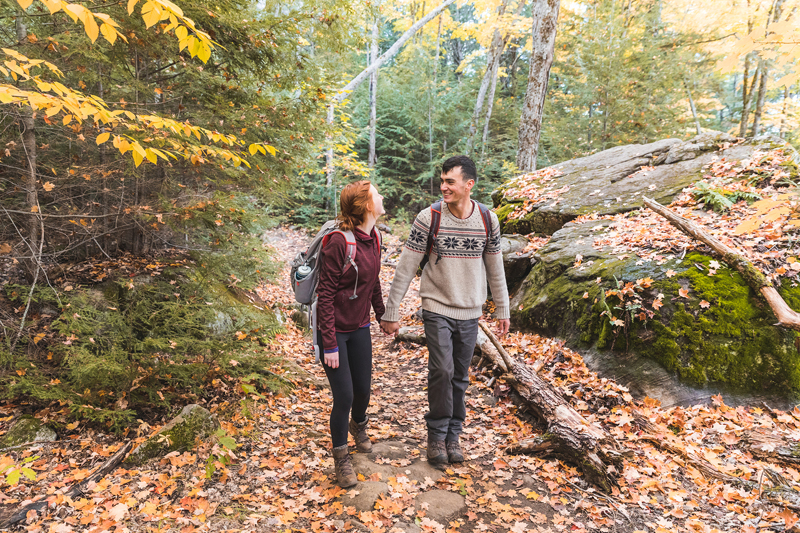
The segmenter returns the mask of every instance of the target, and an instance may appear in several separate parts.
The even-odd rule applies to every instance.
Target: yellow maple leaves
[[[736,235],[740,235],[753,232],[765,223],[772,222],[785,218],[788,225],[795,227],[800,227],[800,220],[796,207],[792,204],[798,200],[797,195],[790,193],[784,193],[773,197],[764,199],[753,203],[751,207],[755,208],[757,213],[741,222],[732,232]]]
[[[28,90],[15,85],[0,83],[0,104],[28,105],[33,111],[44,110],[45,121],[63,112],[62,124],[66,126],[74,120],[80,122],[90,119],[97,125],[109,125],[110,129],[123,127],[129,131],[166,130],[178,137],[184,137],[187,141],[193,137],[198,141],[224,145],[231,148],[244,149],[245,143],[234,136],[194,126],[189,123],[151,115],[138,115],[126,110],[111,110],[101,98],[73,90],[56,81],[45,81],[30,71],[35,67],[46,68],[58,77],[64,76],[57,66],[44,60],[30,59],[12,49],[1,49],[7,58],[0,66],[0,73],[13,79],[32,82],[38,90]],[[249,163],[234,151],[209,144],[193,145],[187,142],[177,142],[170,136],[154,141],[149,138],[141,142],[126,134],[114,134],[110,131],[101,131],[94,140],[98,146],[104,144],[114,135],[113,146],[122,154],[130,153],[137,168],[145,159],[155,165],[160,157],[165,160],[176,159],[181,156],[195,164],[205,163],[209,159],[221,159],[237,166],[243,165],[250,167]],[[204,32],[196,28],[194,22],[185,16],[180,8],[169,0],[145,0],[141,8],[142,18],[148,28],[165,21],[161,28],[164,33],[173,31],[179,42],[180,50],[187,49],[191,56],[207,62],[216,43]],[[111,45],[119,38],[128,41],[117,29],[119,25],[106,13],[94,13],[81,4],[72,4],[62,0],[42,0],[51,13],[63,11],[76,22],[81,22],[93,43],[102,35]],[[250,154],[276,155],[276,149],[268,144],[255,143],[248,146]],[[126,7],[131,15],[140,0],[129,0]],[[34,0],[16,0],[23,9],[28,8]],[[142,145],[144,141],[161,142],[161,147]]]

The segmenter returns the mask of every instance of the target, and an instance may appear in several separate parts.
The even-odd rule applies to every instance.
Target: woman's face
[[[370,210],[377,220],[381,216],[385,213],[383,205],[383,196],[380,195],[374,185],[370,185],[370,190],[372,201],[372,205]]]

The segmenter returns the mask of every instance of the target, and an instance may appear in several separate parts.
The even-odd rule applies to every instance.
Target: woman
[[[381,260],[380,237],[375,226],[377,219],[384,214],[383,198],[369,181],[363,180],[346,185],[341,194],[340,201],[339,229],[352,231],[356,242],[355,266],[345,265],[346,253],[346,239],[342,233],[334,232],[320,252],[320,271],[317,310],[319,343],[324,353],[322,363],[331,387],[333,402],[330,418],[330,427],[337,482],[342,487],[349,487],[358,483],[348,454],[347,439],[348,430],[354,436],[358,451],[369,453],[373,448],[367,433],[367,410],[370,398],[372,361],[372,350],[370,330],[370,306],[379,322],[385,311],[379,279]]]

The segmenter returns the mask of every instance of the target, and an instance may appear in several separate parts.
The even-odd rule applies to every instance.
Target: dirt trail
[[[121,531],[175,532],[212,531],[250,532],[407,531],[468,532],[492,531],[657,533],[743,531],[747,533],[790,530],[797,518],[792,512],[762,504],[755,493],[703,478],[680,457],[664,453],[636,434],[630,414],[633,401],[623,388],[588,371],[578,355],[565,349],[558,340],[514,333],[504,342],[513,356],[545,361],[540,373],[559,387],[590,422],[602,424],[635,453],[616,474],[621,488],[607,497],[586,484],[575,468],[557,461],[504,454],[506,445],[538,434],[527,414],[518,411],[502,381],[489,386],[490,374],[473,368],[467,397],[468,415],[462,440],[467,462],[442,472],[429,467],[425,460],[425,431],[427,351],[419,346],[396,342],[372,326],[374,344],[373,395],[369,412],[375,453],[352,456],[361,482],[348,491],[334,485],[328,422],[331,398],[321,366],[314,362],[309,334],[287,319],[284,331],[262,350],[277,357],[269,370],[297,383],[291,391],[223,397],[206,403],[239,447],[228,454],[214,438],[185,453],[174,453],[136,468],[119,468],[72,501],[60,495],[76,481],[83,479],[124,443],[107,435],[90,433],[0,455],[17,464],[28,458],[37,478],[12,487],[0,483],[0,517],[32,499],[47,498],[50,505],[42,516],[32,513],[22,525],[27,531],[55,533]],[[800,410],[787,413],[718,405],[662,410],[654,402],[639,403],[636,407],[683,439],[680,445],[734,475],[753,480],[765,468],[788,479],[800,480],[798,470],[760,461],[735,446],[754,427],[786,436],[800,435]],[[287,262],[308,242],[306,234],[281,227],[264,236]],[[275,284],[258,290],[264,302],[288,316],[294,299],[285,280],[288,268]],[[401,309],[404,325],[410,325],[418,305],[418,293],[412,288]],[[387,235],[385,262],[395,261],[401,244],[398,238]],[[0,406],[0,425],[18,416],[19,406]],[[156,429],[143,424],[128,435],[139,443]],[[386,263],[380,276],[387,294],[394,268]]]
[[[488,376],[472,371],[470,388],[467,393],[468,414],[462,439],[466,462],[441,472],[428,466],[425,460],[426,429],[423,416],[427,410],[427,350],[416,345],[396,342],[373,323],[371,330],[374,346],[373,385],[370,409],[370,434],[376,444],[373,455],[354,454],[354,464],[363,482],[328,504],[336,510],[340,501],[345,516],[333,519],[333,526],[342,526],[347,522],[376,531],[389,531],[396,528],[406,531],[433,530],[484,531],[580,531],[592,529],[623,532],[636,530],[632,523],[600,498],[584,500],[585,494],[567,486],[560,487],[552,480],[555,490],[551,493],[546,482],[548,475],[540,476],[536,472],[560,469],[556,463],[534,458],[505,456],[503,450],[510,440],[521,439],[537,433],[529,423],[518,417],[504,387],[487,388]],[[302,406],[308,420],[313,419],[315,444],[324,450],[330,447],[327,424],[330,395],[327,389],[307,392],[314,402]],[[397,238],[387,235],[381,280],[384,296],[388,293],[401,243]],[[419,306],[418,279],[413,282],[401,308],[402,325],[422,325],[413,315]],[[299,364],[324,384],[325,376],[321,366],[306,361]],[[333,482],[332,462],[322,454],[320,467],[326,476],[325,484]],[[290,259],[296,250],[284,247],[285,259]],[[592,511],[593,517],[575,506],[579,503]]]

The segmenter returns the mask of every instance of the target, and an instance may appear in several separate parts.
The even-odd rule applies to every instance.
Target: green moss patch
[[[694,385],[723,384],[739,390],[758,391],[769,389],[800,392],[800,354],[796,346],[800,343],[797,332],[774,326],[776,319],[764,301],[748,287],[741,275],[725,266],[709,276],[710,257],[699,253],[689,253],[681,262],[673,261],[660,266],[640,261],[635,257],[622,260],[602,255],[581,270],[563,261],[552,262],[540,261],[527,278],[528,288],[525,299],[512,311],[515,324],[562,337],[574,345],[634,353],[654,359],[685,382]],[[616,279],[626,282],[650,276],[654,280],[650,288],[640,294],[642,309],[652,310],[653,317],[643,321],[625,312],[617,297],[604,298],[605,290],[616,286]],[[787,303],[795,309],[800,309],[800,287],[789,287],[784,284],[780,291]],[[616,318],[624,318],[625,326],[612,326],[608,316],[601,316],[607,304]],[[656,311],[651,305],[659,294],[663,294],[662,307]],[[680,289],[688,290],[688,299],[679,293]],[[677,273],[672,277],[666,276],[669,268]]]

